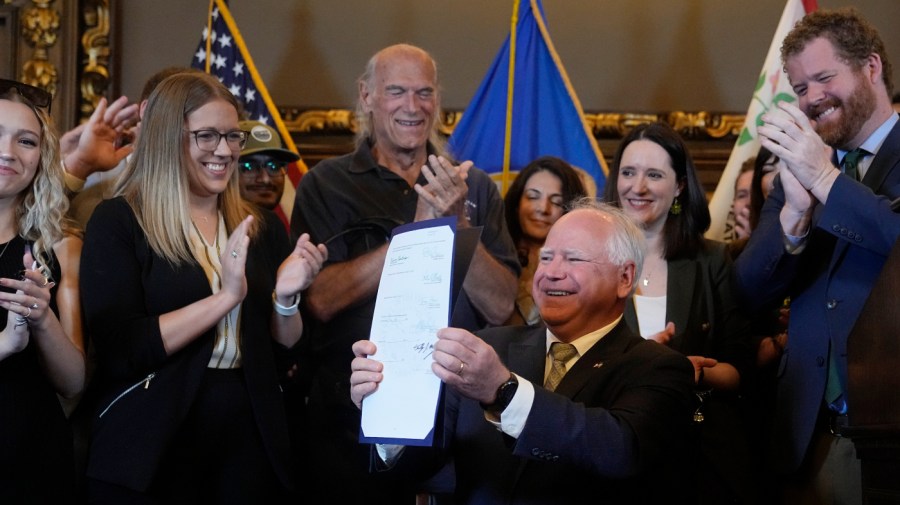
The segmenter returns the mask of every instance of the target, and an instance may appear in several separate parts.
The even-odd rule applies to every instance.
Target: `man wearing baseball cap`
[[[249,132],[248,140],[241,152],[238,164],[240,188],[241,195],[244,199],[261,207],[271,210],[278,206],[284,189],[286,165],[299,159],[297,154],[283,147],[281,138],[275,129],[257,121],[241,121],[239,125],[240,129]]]

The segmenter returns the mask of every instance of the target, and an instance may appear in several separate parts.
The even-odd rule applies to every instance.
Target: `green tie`
[[[846,380],[842,375],[839,370],[837,361],[838,359],[836,351],[831,344],[829,347],[828,366],[826,377],[826,381],[825,398],[826,402],[831,409],[839,413],[844,413],[846,403],[843,397]]]
[[[566,372],[566,363],[578,354],[577,350],[574,345],[560,342],[555,342],[551,344],[550,352],[552,359],[551,370],[544,384],[545,388],[553,392],[562,379]]]
[[[859,161],[869,153],[865,150],[861,148],[856,148],[846,153],[842,161],[843,171],[844,173],[855,180],[860,180],[858,169]]]

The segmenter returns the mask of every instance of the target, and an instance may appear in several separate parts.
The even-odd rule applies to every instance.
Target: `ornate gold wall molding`
[[[281,108],[280,112],[288,130],[293,133],[337,132],[356,133],[356,123],[353,111],[348,109],[310,110],[303,110],[295,108]]]
[[[84,2],[80,7],[80,14],[84,23],[84,31],[80,38],[81,62],[79,88],[80,92],[79,103],[79,120],[83,121],[88,119],[95,109],[99,101],[107,93],[110,83],[110,4],[109,0],[90,0]]]
[[[633,128],[640,124],[659,120],[667,122],[687,140],[732,140],[736,139],[743,125],[745,115],[726,113],[673,111],[673,112],[655,114],[645,113],[620,113],[606,112],[585,114],[585,119],[597,139],[621,139]],[[287,129],[294,134],[302,135],[313,134],[355,134],[356,126],[353,111],[348,109],[302,109],[294,107],[281,108]],[[443,111],[439,127],[442,133],[450,135],[462,117],[462,111]]]
[[[56,44],[60,27],[60,19],[59,12],[50,6],[55,0],[33,0],[33,5],[23,9],[20,25],[22,38],[33,50],[33,54],[24,64],[22,68],[22,80],[26,83],[40,87],[55,95],[59,78],[56,66],[50,61],[49,50]]]

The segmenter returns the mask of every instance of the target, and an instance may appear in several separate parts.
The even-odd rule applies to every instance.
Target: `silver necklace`
[[[645,287],[649,286],[650,282],[650,278],[652,277],[653,273],[654,272],[647,272],[645,276],[643,277],[642,282],[643,287]]]
[[[652,276],[656,274],[656,270],[655,268],[652,270],[647,270],[641,281],[642,286],[645,287],[649,286]]]

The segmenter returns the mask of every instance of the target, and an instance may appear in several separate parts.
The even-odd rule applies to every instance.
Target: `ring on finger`
[[[32,311],[31,307],[26,307],[27,312],[23,317],[27,320],[30,316],[32,312]]]
[[[239,258],[238,257],[238,252],[236,250],[232,250],[231,252],[231,256],[235,259]]]
[[[456,371],[457,375],[461,375],[466,365],[463,361],[460,361],[460,365],[458,370],[457,373]]]
[[[49,282],[49,278],[45,277],[44,278],[43,277],[44,281],[40,286],[41,287],[47,287],[50,281]]]
[[[33,297],[34,303],[29,307],[32,309],[38,309],[39,307],[37,299]]]

